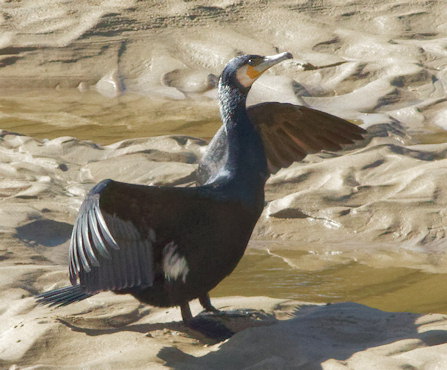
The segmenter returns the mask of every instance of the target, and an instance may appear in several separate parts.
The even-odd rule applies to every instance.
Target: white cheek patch
[[[247,88],[251,86],[254,82],[256,80],[248,76],[248,65],[246,65],[239,68],[236,73],[236,78],[241,85]]]
[[[168,281],[171,280],[176,280],[180,278],[185,282],[189,269],[186,259],[178,253],[177,249],[177,245],[171,241],[164,247],[163,252],[163,269],[165,277]]]

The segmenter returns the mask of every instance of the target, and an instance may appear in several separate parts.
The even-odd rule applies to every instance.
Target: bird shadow
[[[99,325],[95,320],[87,321],[81,320],[76,317],[58,317],[57,321],[71,330],[75,332],[82,333],[88,336],[99,336],[112,334],[125,331],[145,334],[146,336],[151,337],[158,331],[162,331],[168,335],[173,333],[180,334],[184,337],[196,340],[200,343],[206,345],[214,344],[220,341],[217,339],[207,337],[202,333],[187,326],[181,321],[166,322],[158,323],[132,323],[129,321],[130,317],[122,320],[108,320],[100,324],[104,327],[91,327]],[[238,332],[247,328],[266,325],[270,325],[278,320],[275,317],[262,311],[247,309],[239,309],[228,311],[221,311],[217,314],[203,311],[195,317],[212,320],[222,324],[230,329],[234,332]],[[132,321],[139,319],[133,317]]]
[[[56,320],[73,331],[81,333],[90,336],[98,336],[112,334],[125,331],[131,332],[142,333],[148,334],[152,331],[161,330],[182,331],[183,329],[187,329],[181,322],[159,323],[134,324],[122,326],[99,328],[90,328],[75,324],[65,319],[59,318]]]
[[[69,240],[72,231],[73,225],[70,224],[49,219],[39,219],[16,228],[16,233],[14,236],[21,240],[30,246],[41,245],[45,247],[55,247],[60,245]]]
[[[33,249],[38,255],[40,260],[45,261],[50,261],[56,264],[65,265],[68,258],[68,245],[73,227],[72,224],[57,221],[45,218],[34,220],[24,225],[17,227],[14,237],[22,241],[27,246]]]
[[[385,357],[403,353],[422,347],[436,346],[447,342],[447,331],[435,329],[429,331],[431,323],[421,319],[422,315],[409,313],[399,313],[385,312],[362,305],[348,302],[324,306],[314,305],[299,307],[288,319],[271,322],[269,326],[247,327],[237,333],[214,350],[202,356],[197,357],[172,346],[162,348],[157,355],[170,369],[188,369],[217,368],[222,369],[267,368],[323,370],[325,362],[344,364],[355,355],[360,356],[370,356],[375,353],[375,357],[379,362],[381,356],[386,362]],[[386,345],[386,350],[379,348]],[[362,353],[367,350],[369,354]],[[422,328],[425,324],[429,327]]]

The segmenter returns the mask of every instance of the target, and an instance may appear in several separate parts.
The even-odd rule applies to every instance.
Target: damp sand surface
[[[243,369],[358,369],[447,368],[445,301],[446,250],[447,102],[446,6],[442,1],[371,0],[365,1],[258,1],[171,0],[166,2],[41,0],[1,3],[0,11],[0,225],[0,367],[114,368]],[[338,115],[369,129],[366,139],[339,152],[316,153],[272,176],[266,186],[266,205],[245,255],[237,269],[211,293],[217,308],[243,314],[240,319],[223,319],[237,334],[224,343],[214,343],[183,327],[178,309],[147,307],[128,297],[104,293],[74,305],[54,310],[35,304],[35,294],[67,284],[67,248],[72,226],[84,195],[95,183],[105,178],[142,184],[192,186],[194,171],[209,139],[219,126],[215,80],[229,59],[241,53],[269,55],[288,50],[295,57],[269,70],[256,82],[249,96],[250,104],[266,100],[302,104]],[[197,302],[192,302],[194,315],[201,311]]]

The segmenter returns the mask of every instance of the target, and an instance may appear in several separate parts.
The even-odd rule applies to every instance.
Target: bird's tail
[[[40,294],[36,298],[39,303],[46,304],[52,306],[63,306],[79,301],[83,300],[92,296],[92,294],[85,292],[79,284],[73,286],[69,286],[62,288],[53,290]]]

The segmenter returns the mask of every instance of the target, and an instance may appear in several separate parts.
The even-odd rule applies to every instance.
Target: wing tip
[[[38,303],[50,306],[63,306],[79,301],[83,300],[92,296],[92,294],[85,292],[80,285],[73,285],[69,286],[44,292],[36,296],[35,298]]]

